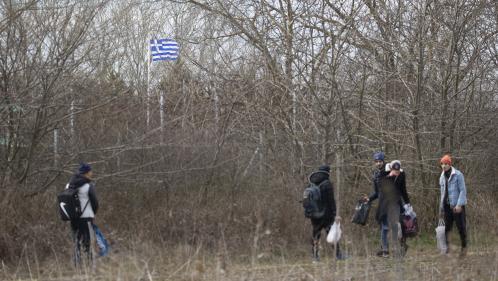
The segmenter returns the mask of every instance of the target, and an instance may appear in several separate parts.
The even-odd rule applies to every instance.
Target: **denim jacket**
[[[448,187],[446,187],[446,181],[445,176],[443,171],[440,177],[439,181],[441,193],[440,209],[443,210],[444,202],[443,203],[445,193],[445,189],[448,188],[448,194],[449,202],[451,207],[455,207],[457,205],[462,206],[466,205],[467,201],[466,194],[466,188],[463,174],[458,170],[451,166],[451,173],[448,182]]]

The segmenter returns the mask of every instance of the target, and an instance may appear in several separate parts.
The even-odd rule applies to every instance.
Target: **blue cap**
[[[79,174],[85,174],[92,170],[91,166],[88,164],[83,162],[81,163],[80,164],[80,165],[78,169]]]
[[[374,160],[377,161],[383,161],[385,160],[385,156],[383,152],[381,151],[377,151],[379,152],[375,152],[373,156]]]

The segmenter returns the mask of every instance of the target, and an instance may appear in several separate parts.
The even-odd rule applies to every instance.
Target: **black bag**
[[[82,211],[78,194],[78,188],[72,187],[70,186],[59,193],[57,197],[58,201],[58,207],[61,218],[64,221],[76,220],[76,219],[80,218],[83,212],[87,206],[89,202],[88,201]]]
[[[354,214],[352,218],[352,222],[356,224],[363,225],[365,225],[367,221],[369,213],[370,207],[371,206],[369,202],[365,202],[361,200],[356,205]]]
[[[325,212],[323,207],[322,207],[320,187],[314,183],[310,183],[310,184],[304,191],[302,205],[303,203],[304,213],[305,217],[315,219],[319,219],[323,217]]]

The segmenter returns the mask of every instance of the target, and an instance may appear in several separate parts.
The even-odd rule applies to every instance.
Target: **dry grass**
[[[498,253],[498,230],[492,196],[482,196],[482,201],[470,203],[468,222],[470,249],[468,257],[460,261],[455,254],[445,258],[436,255],[434,236],[434,209],[421,198],[414,197],[414,204],[418,213],[422,230],[418,238],[409,241],[411,248],[404,262],[374,258],[379,242],[378,227],[371,214],[369,225],[362,227],[348,223],[343,224],[343,246],[352,259],[337,262],[329,258],[333,252],[323,243],[322,262],[316,265],[311,264],[309,256],[310,224],[303,216],[301,207],[297,201],[301,190],[288,184],[273,184],[261,189],[241,188],[237,190],[223,189],[209,192],[207,204],[200,204],[196,199],[197,190],[184,189],[171,191],[158,189],[113,189],[99,186],[102,208],[96,221],[112,244],[110,257],[99,258],[94,271],[76,271],[71,267],[70,254],[71,245],[68,225],[57,220],[54,205],[55,190],[32,198],[17,192],[3,192],[0,207],[6,215],[0,217],[0,281],[43,280],[105,280],[128,281],[175,280],[195,281],[206,280],[300,280],[490,280],[497,281]],[[352,190],[340,200],[343,207],[342,217],[349,217],[358,192]],[[450,241],[459,241],[455,228]],[[281,195],[274,202],[276,193]]]
[[[204,250],[202,245],[194,246],[181,244],[169,249],[162,249],[156,245],[141,241],[136,241],[120,249],[117,244],[109,256],[97,259],[95,270],[76,270],[70,266],[69,256],[53,256],[43,261],[43,253],[30,253],[27,247],[17,263],[9,266],[2,263],[1,280],[10,281],[45,280],[49,281],[68,280],[117,280],[122,281],[183,280],[187,281],[236,280],[245,281],[268,280],[310,281],[315,280],[478,280],[498,280],[498,245],[473,245],[465,258],[458,258],[458,248],[453,248],[451,255],[439,256],[432,245],[414,244],[404,260],[378,258],[373,255],[373,249],[366,255],[356,255],[360,250],[350,243],[344,248],[353,256],[344,262],[330,258],[332,250],[322,249],[322,261],[314,265],[304,251],[306,245],[299,245],[292,253],[288,252],[284,255],[275,255],[261,254],[254,260],[244,255],[230,257],[224,252],[210,253]]]

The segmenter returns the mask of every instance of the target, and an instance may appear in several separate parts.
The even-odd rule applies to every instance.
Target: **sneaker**
[[[386,258],[390,257],[389,256],[389,251],[383,250],[381,250],[377,252],[376,255],[376,256]]]

